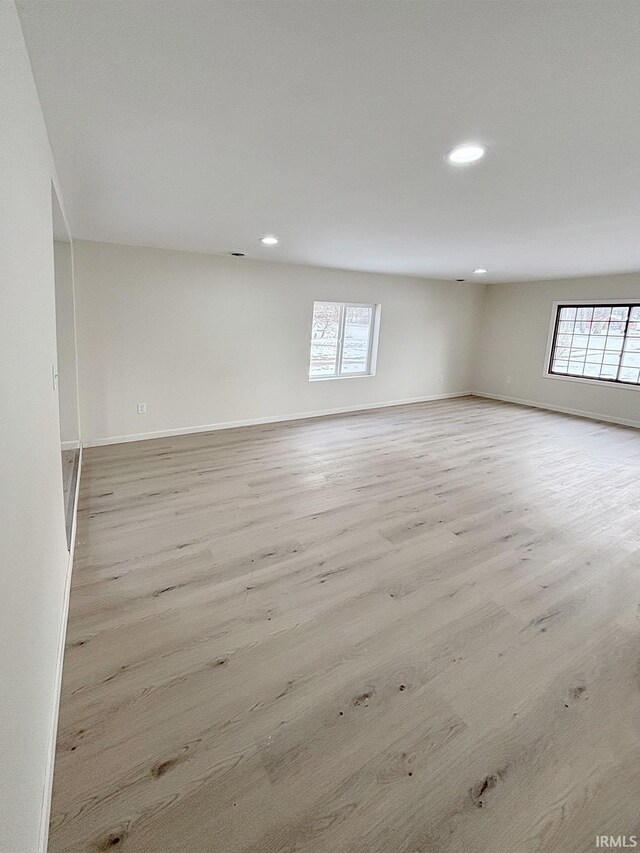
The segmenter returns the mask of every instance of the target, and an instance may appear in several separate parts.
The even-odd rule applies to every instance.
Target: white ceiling
[[[474,266],[489,268],[485,281],[518,280],[640,270],[640,3],[635,0],[592,0],[543,2],[504,0],[264,0],[19,0],[18,4],[56,160],[73,237],[210,252],[242,251],[255,258],[453,279],[469,277]],[[470,139],[489,145],[487,158],[475,166],[454,168],[442,158],[453,145]],[[257,242],[264,232],[280,236],[280,246],[269,250]]]

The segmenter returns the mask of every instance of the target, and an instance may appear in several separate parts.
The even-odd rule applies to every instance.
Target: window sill
[[[335,380],[353,379],[366,378],[371,378],[376,375],[372,373],[361,373],[359,374],[351,374],[336,376],[330,376],[308,377],[308,382],[321,382]]]
[[[628,383],[617,381],[611,381],[566,375],[555,374],[546,372],[542,375],[547,379],[575,382],[583,384],[595,385],[613,388],[636,390],[640,390],[640,385],[633,383]]]

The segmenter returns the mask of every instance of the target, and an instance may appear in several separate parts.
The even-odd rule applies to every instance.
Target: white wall
[[[68,565],[63,508],[58,401],[52,382],[52,366],[56,361],[56,346],[51,182],[54,170],[45,128],[14,3],[2,2],[0,6],[0,254],[0,575],[0,850],[4,853],[31,853],[44,848],[51,752],[59,672],[57,665]]]
[[[58,387],[60,410],[60,425],[62,445],[78,445],[80,437],[77,386],[76,351],[72,249],[71,243],[60,241],[54,241],[56,322],[58,363]]]
[[[253,419],[275,418],[469,391],[478,315],[484,286],[342,271],[191,253],[74,241],[74,257],[82,434],[84,442]],[[376,377],[309,382],[307,377],[313,300],[373,302],[383,305]],[[148,414],[136,415],[136,402],[147,402]]]
[[[544,377],[546,348],[554,301],[629,299],[640,301],[640,273],[633,274],[510,284],[495,284],[487,287],[474,382],[474,392],[524,402],[531,402],[542,406],[640,425],[640,389],[609,386]]]

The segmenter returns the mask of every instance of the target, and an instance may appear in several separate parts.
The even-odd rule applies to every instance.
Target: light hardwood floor
[[[141,853],[317,853],[579,853],[596,850],[596,834],[640,834],[640,431],[510,405],[468,398],[326,418],[97,448],[85,452],[54,788],[50,853],[119,850]]]
[[[80,451],[76,449],[61,450],[62,475],[63,483],[63,494],[65,510],[65,520],[67,540],[68,547],[70,545],[73,525],[77,484],[77,480],[79,468],[79,459]]]

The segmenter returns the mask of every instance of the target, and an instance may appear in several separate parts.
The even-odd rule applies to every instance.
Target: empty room
[[[626,0],[0,0],[0,344],[3,397],[0,487],[0,853],[577,853],[640,847],[640,6]]]

